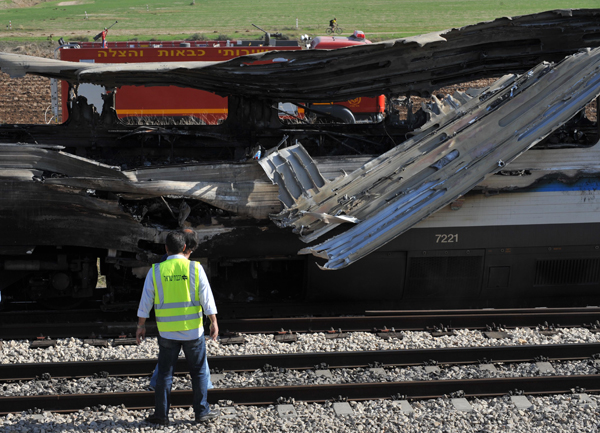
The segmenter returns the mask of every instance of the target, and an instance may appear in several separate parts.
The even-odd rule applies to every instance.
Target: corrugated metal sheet
[[[298,144],[279,151],[272,152],[258,161],[274,184],[278,184],[280,193],[279,198],[284,205],[288,208],[294,206],[299,198],[303,197],[308,199],[319,192],[322,188],[326,186],[327,182],[321,174],[312,158],[304,148]]]

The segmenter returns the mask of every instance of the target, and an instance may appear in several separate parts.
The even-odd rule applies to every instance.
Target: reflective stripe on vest
[[[171,259],[161,263],[153,265],[153,280],[155,291],[155,315],[159,332],[171,332],[184,331],[198,328],[202,326],[202,308],[199,299],[199,269],[196,263],[183,259]]]

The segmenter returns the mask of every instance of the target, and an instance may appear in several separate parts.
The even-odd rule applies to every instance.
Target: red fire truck
[[[59,51],[61,60],[77,62],[109,63],[205,61],[225,61],[239,56],[273,50],[297,50],[302,49],[295,41],[291,44],[283,45],[263,46],[255,41],[215,41],[211,42],[187,41],[175,42],[108,42],[108,48],[102,48],[100,43],[78,43],[75,48],[64,48]],[[134,117],[195,117],[208,124],[216,124],[227,117],[227,99],[210,92],[173,86],[155,86],[151,87],[123,86],[118,89],[115,98],[116,110],[119,118]],[[105,90],[99,86],[84,84],[79,86],[79,94],[84,96],[100,111],[102,106],[101,93]],[[62,104],[63,122],[67,117],[68,84],[62,82]]]
[[[339,105],[349,109],[357,120],[363,120],[380,121],[385,111],[386,103],[385,96],[381,95],[376,97],[360,97],[345,102],[331,103],[310,104],[314,107],[332,105]],[[310,44],[310,49],[336,49],[356,45],[372,44],[365,37],[364,31],[355,30],[352,36],[348,37],[332,36],[320,36],[313,39]]]
[[[102,48],[102,43],[72,43],[60,49],[60,60],[76,62],[111,63],[203,61],[225,61],[239,56],[273,50],[299,50],[303,48],[295,41],[271,40],[269,45],[263,45],[263,41],[258,40],[232,41],[117,42],[108,42],[108,48]],[[194,117],[207,124],[216,124],[227,118],[227,98],[201,90],[171,86],[155,86],[151,87],[123,86],[117,90],[115,100],[117,115],[121,118],[133,117],[142,118],[168,117],[175,118]],[[374,98],[358,98],[345,102],[334,104],[346,107],[358,118],[375,118],[383,113],[385,102],[384,96]],[[360,44],[370,43],[361,32],[357,32],[351,37],[316,37],[311,44],[310,49],[331,49]],[[101,112],[102,107],[101,93],[105,92],[102,87],[89,84],[80,84],[78,94],[84,96]],[[62,121],[67,121],[68,84],[63,82],[61,87],[62,101]],[[299,116],[303,116],[303,109],[294,113]],[[319,105],[333,105],[327,102]]]

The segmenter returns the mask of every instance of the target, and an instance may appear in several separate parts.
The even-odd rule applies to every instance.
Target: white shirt
[[[199,288],[200,286],[199,300],[202,306],[204,315],[210,315],[217,314],[217,309],[208,279],[202,265],[200,265],[199,278]],[[137,317],[148,318],[154,305],[155,294],[152,273],[152,267],[146,277],[142,295],[137,313]],[[204,333],[203,327],[184,331],[166,332],[160,332],[161,337],[174,340],[194,340],[200,338]],[[186,259],[186,257],[180,254],[168,256],[166,260],[175,259]]]

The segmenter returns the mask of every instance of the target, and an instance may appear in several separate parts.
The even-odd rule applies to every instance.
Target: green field
[[[157,0],[106,0],[48,1],[26,8],[15,8],[12,0],[0,0],[0,40],[28,41],[43,40],[52,35],[54,39],[77,40],[86,37],[90,39],[104,27],[118,21],[109,34],[109,40],[183,39],[194,34],[201,34],[209,38],[226,35],[231,39],[242,38],[256,38],[261,33],[252,26],[252,22],[271,32],[279,31],[293,38],[305,33],[313,36],[323,34],[329,20],[335,16],[347,35],[355,29],[363,30],[369,39],[378,40],[397,38],[471,24],[504,16],[514,16],[554,9],[600,7],[599,0],[493,0],[337,0],[306,2],[287,0],[194,0],[175,1]],[[13,30],[7,29],[10,20]]]

